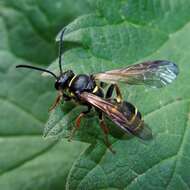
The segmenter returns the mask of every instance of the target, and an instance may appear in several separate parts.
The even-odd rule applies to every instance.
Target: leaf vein
[[[148,117],[156,112],[161,110],[162,109],[172,105],[173,104],[177,104],[183,102],[190,102],[190,98],[185,98],[187,99],[173,100],[169,101],[161,106],[160,106],[155,109],[151,110],[151,111],[144,114],[144,117]]]
[[[177,175],[181,181],[184,185],[186,187],[187,187],[188,190],[190,189],[190,188],[187,182],[179,175]]]
[[[23,161],[19,163],[6,169],[5,171],[1,172],[0,171],[0,176],[7,174],[7,173],[12,171],[18,168],[19,168],[25,164],[32,161],[33,160],[40,156],[41,156],[47,152],[51,149],[56,145],[58,141],[55,141],[55,142],[51,144],[47,147],[31,156],[30,158],[26,158],[25,160],[21,160]]]
[[[127,186],[129,189],[129,186],[133,184],[134,180],[135,181],[140,177],[144,175],[149,171],[163,162],[168,160],[171,159],[176,159],[177,155],[178,154],[173,154],[175,155],[172,155],[166,158],[161,160],[158,162],[154,164],[142,173],[137,176],[131,180]]]
[[[3,98],[5,97],[0,96],[0,100],[1,100],[8,103],[9,104],[17,108],[22,111],[28,115],[33,119],[39,123],[40,125],[44,124],[44,120],[43,122],[42,120],[38,118],[30,112],[21,106],[19,105],[15,102],[9,99]]]
[[[190,118],[189,117],[190,109],[187,115],[187,119],[186,124],[183,135],[182,136],[182,140],[181,140],[177,155],[176,154],[177,158],[182,151],[183,146],[185,142],[188,129],[188,123]],[[174,168],[171,176],[169,180],[168,181],[168,185],[167,183],[166,189],[168,189],[171,182],[176,172],[177,167],[178,167],[179,160],[180,159],[176,160]]]

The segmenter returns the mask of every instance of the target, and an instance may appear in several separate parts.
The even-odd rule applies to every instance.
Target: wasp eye
[[[56,90],[59,90],[60,84],[57,80],[55,83],[55,85],[54,85]]]

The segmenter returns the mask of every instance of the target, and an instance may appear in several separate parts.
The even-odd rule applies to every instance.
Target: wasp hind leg
[[[109,131],[109,130],[105,123],[105,120],[104,122],[102,111],[99,115],[99,121],[101,129],[103,130],[105,143],[106,145],[113,154],[117,153],[112,149],[111,143],[110,145],[108,137]]]
[[[77,117],[75,121],[75,125],[72,130],[70,135],[69,136],[68,141],[71,141],[76,131],[76,130],[80,128],[80,125],[82,117],[83,117],[90,112],[90,111],[92,107],[89,105],[88,104],[88,108],[87,111],[84,111],[80,113],[78,117]]]
[[[111,97],[113,94],[114,89],[115,89],[116,95],[116,99],[119,104],[122,100],[123,100],[121,92],[117,84],[111,84],[108,89],[106,93],[105,99],[106,98],[107,99],[111,98]]]

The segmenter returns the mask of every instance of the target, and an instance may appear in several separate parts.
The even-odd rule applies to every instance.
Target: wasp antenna
[[[37,70],[49,73],[50,74],[56,78],[57,80],[58,78],[54,73],[50,71],[45,69],[32,66],[28,65],[17,65],[16,68],[25,68]]]
[[[59,46],[59,62],[60,74],[64,73],[63,72],[62,67],[62,59],[63,45],[63,39],[64,33],[66,29],[65,27],[62,32],[61,31]]]

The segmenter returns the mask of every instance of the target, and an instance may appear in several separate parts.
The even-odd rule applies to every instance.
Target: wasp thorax
[[[61,74],[61,75],[57,80],[55,83],[55,88],[56,90],[60,90],[66,88],[68,85],[70,81],[74,76],[74,75],[73,71],[69,70],[65,72]]]

